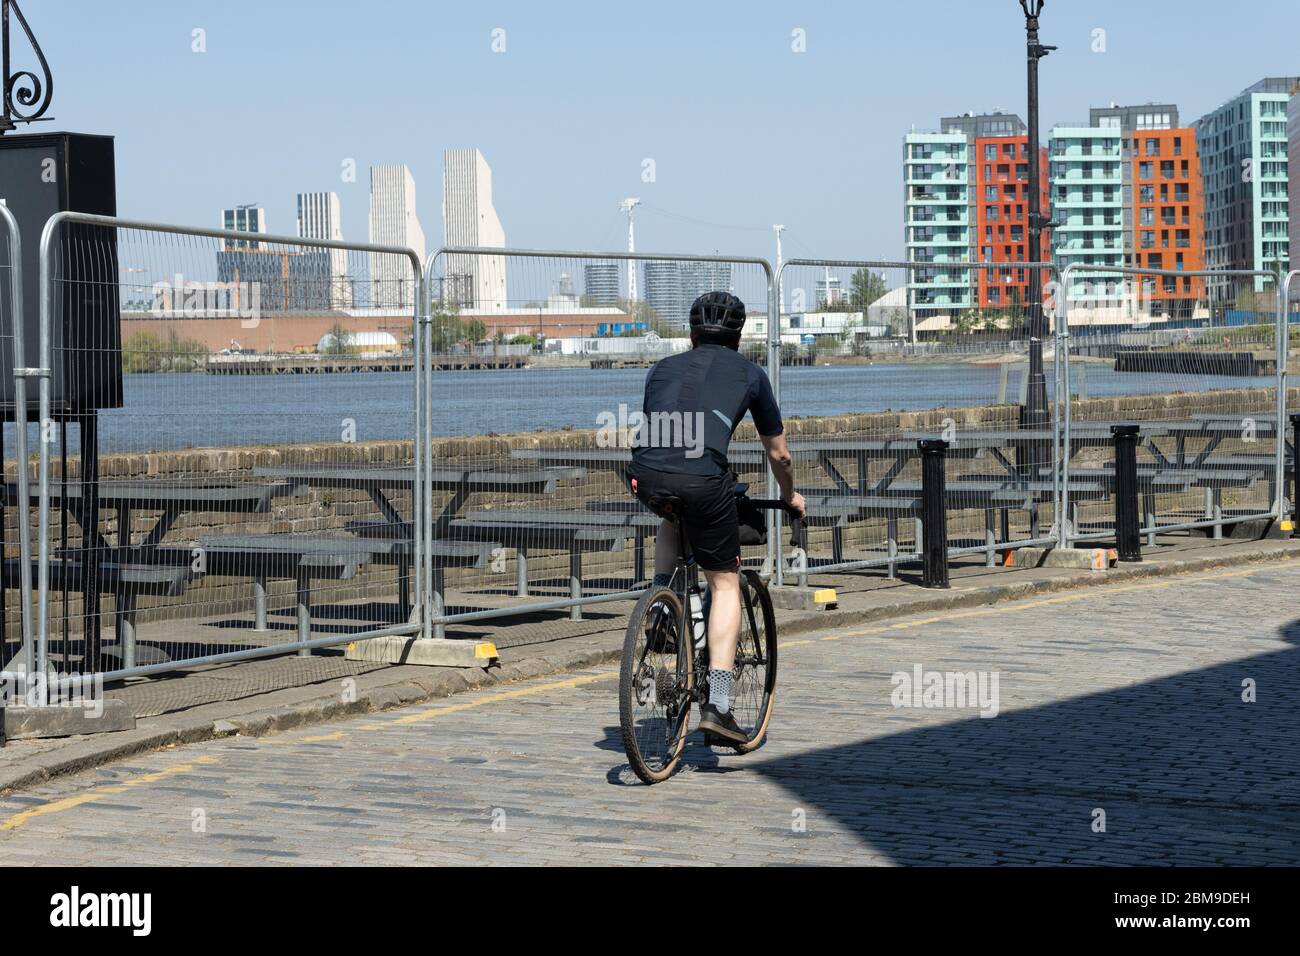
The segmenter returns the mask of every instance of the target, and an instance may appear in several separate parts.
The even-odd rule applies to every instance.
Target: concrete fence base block
[[[135,730],[135,718],[128,709],[126,701],[113,697],[82,703],[47,706],[10,706],[3,709],[4,737],[13,739],[58,737]]]
[[[390,636],[348,643],[344,656],[348,660],[380,663],[456,667],[489,667],[497,661],[498,653],[494,644],[485,641],[438,639],[420,639],[412,637]]]
[[[1269,518],[1263,518],[1239,522],[1223,526],[1223,537],[1238,540],[1276,540],[1289,539],[1292,535],[1292,523],[1288,521],[1279,521]],[[1200,529],[1208,537],[1212,537],[1214,528]]]
[[[1083,570],[1103,571],[1114,565],[1117,559],[1116,549],[1100,548],[1031,548],[1009,549],[1004,552],[1004,565],[1030,568],[1037,567],[1078,569]]]
[[[837,607],[837,596],[835,590],[830,588],[816,588],[789,586],[774,586],[769,586],[769,593],[774,607],[787,610],[808,610],[831,609]]]

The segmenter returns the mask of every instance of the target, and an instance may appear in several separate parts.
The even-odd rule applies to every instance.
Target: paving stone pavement
[[[162,751],[0,798],[0,864],[605,864],[609,863],[798,864],[1300,864],[1300,568],[1259,565],[1193,576],[1160,579],[792,637],[782,647],[776,716],[766,745],[748,757],[708,749],[693,735],[680,773],[655,788],[634,781],[617,732],[616,668],[605,666],[261,738],[236,737]],[[997,716],[980,717],[980,706],[894,707],[896,676],[915,668],[997,677]]]

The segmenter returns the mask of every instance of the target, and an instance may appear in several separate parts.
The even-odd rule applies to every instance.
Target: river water
[[[411,375],[402,373],[358,373],[312,376],[263,376],[233,377],[186,373],[132,374],[124,378],[125,407],[101,411],[100,446],[102,452],[167,450],[264,444],[411,438],[414,418]],[[637,410],[647,369],[568,368],[439,372],[433,378],[436,435],[464,435],[598,427],[601,414],[618,414],[620,403]],[[787,417],[990,404],[998,399],[1000,371],[996,365],[909,363],[786,368],[782,373],[782,408]],[[1274,378],[1117,374],[1109,364],[1089,363],[1086,388],[1090,397],[1270,385]],[[1010,370],[1009,400],[1015,402],[1021,367]],[[5,426],[5,453],[13,454],[13,426]],[[76,427],[68,429],[68,449],[77,451]]]

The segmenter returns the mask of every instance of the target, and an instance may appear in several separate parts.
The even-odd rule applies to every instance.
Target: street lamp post
[[[1029,271],[1027,323],[1030,343],[1026,406],[1022,411],[1022,424],[1029,428],[1043,428],[1048,422],[1046,384],[1043,365],[1043,339],[1046,333],[1042,303],[1041,267],[1042,255],[1042,231],[1049,221],[1040,208],[1040,182],[1038,76],[1038,61],[1057,47],[1040,45],[1038,35],[1038,18],[1046,0],[1019,0],[1026,19],[1028,83],[1028,116],[1027,147],[1029,155],[1028,212],[1028,249]]]

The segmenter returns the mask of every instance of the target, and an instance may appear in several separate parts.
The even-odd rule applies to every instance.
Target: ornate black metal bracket
[[[29,123],[41,119],[51,103],[53,91],[52,75],[42,51],[15,0],[0,0],[0,14],[3,32],[2,43],[3,114],[0,118],[0,135],[16,128],[16,123]],[[30,70],[11,71],[10,46],[10,18],[11,12],[25,34],[40,65],[41,76]]]

